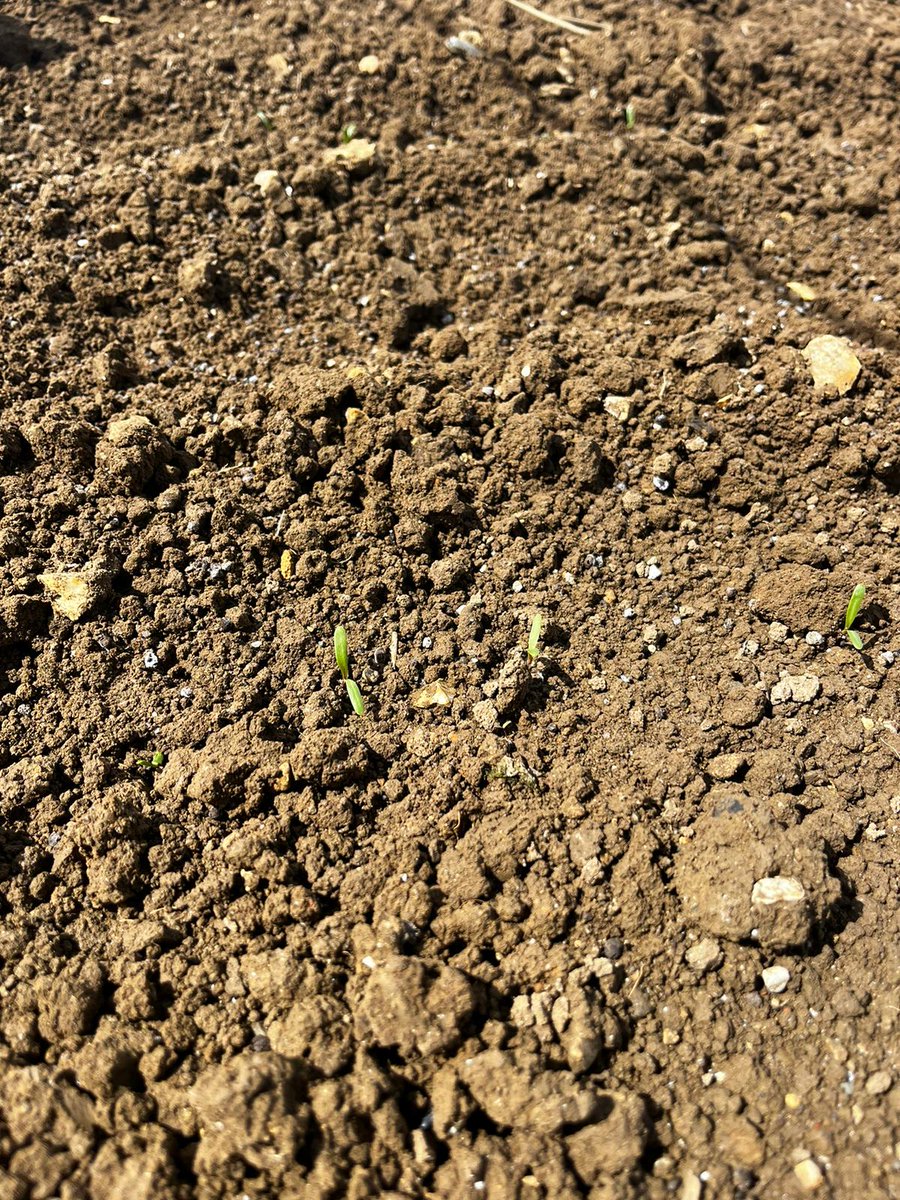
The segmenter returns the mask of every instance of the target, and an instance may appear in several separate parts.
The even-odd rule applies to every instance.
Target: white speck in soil
[[[654,581],[662,577],[662,570],[656,565],[652,564],[647,567],[646,576],[649,580]]]
[[[893,664],[895,660],[895,654],[891,651],[886,651],[881,653],[880,657],[882,662],[885,666],[889,666]]]
[[[652,479],[653,486],[657,491],[664,492],[668,491],[670,486],[669,481],[660,476],[655,475]]]
[[[143,659],[144,667],[149,670],[153,670],[157,667],[159,660],[157,654],[152,650],[149,649],[144,652]]]
[[[431,648],[433,644],[433,638],[426,636],[421,639],[421,647],[426,650]]]

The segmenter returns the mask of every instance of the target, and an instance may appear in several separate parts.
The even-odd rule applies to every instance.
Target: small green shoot
[[[273,122],[263,110],[257,110],[255,115],[267,132],[272,132],[274,128]]]
[[[863,647],[861,636],[852,627],[865,600],[866,590],[864,584],[858,584],[853,590],[846,611],[844,625],[844,630],[850,643],[856,650],[861,651]]]
[[[527,646],[527,658],[530,666],[534,666],[538,658],[540,641],[542,630],[542,618],[540,614],[536,614],[533,619],[530,630]]]
[[[352,141],[356,136],[358,131],[356,125],[352,123],[348,123],[341,128],[339,136],[339,139],[342,144],[346,144]]]
[[[356,715],[360,717],[364,715],[365,709],[364,702],[359,688],[356,682],[351,679],[346,679],[345,685],[351,704]]]
[[[624,117],[626,130],[630,131],[634,128],[636,121],[636,112],[633,104],[629,103],[624,107]]]
[[[334,649],[335,657],[342,679],[346,681],[349,676],[349,667],[348,644],[346,632],[345,628],[341,624],[335,629],[334,636]]]
[[[365,706],[358,684],[349,676],[349,656],[347,636],[345,628],[341,624],[334,630],[334,652],[337,665],[344,683],[353,709],[357,716],[364,716]]]
[[[149,755],[145,755],[140,757],[135,760],[135,765],[138,769],[145,770],[156,770],[165,765],[166,759],[164,752],[160,751],[156,751]]]

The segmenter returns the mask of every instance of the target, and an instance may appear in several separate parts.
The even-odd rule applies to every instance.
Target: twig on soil
[[[569,32],[585,36],[597,31],[599,27],[595,21],[583,21],[579,18],[565,19],[545,12],[527,3],[523,0],[506,0],[512,6],[540,20]]]

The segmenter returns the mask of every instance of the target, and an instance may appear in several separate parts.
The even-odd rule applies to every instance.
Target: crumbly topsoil
[[[599,2],[577,10],[598,24],[590,37],[557,30],[502,3],[122,0],[114,4],[12,2],[0,18],[0,1197],[4,1200],[306,1200],[483,1196],[498,1200],[899,1196],[897,837],[900,810],[898,332],[897,11],[878,1]],[[847,338],[862,367],[850,391],[816,390],[802,349],[822,333]],[[342,622],[367,715],[353,717],[330,647]],[[858,654],[839,629],[852,587],[868,586]],[[523,652],[534,613],[545,619],[537,663]]]

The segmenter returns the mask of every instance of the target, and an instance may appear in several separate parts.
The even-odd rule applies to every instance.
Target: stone
[[[73,621],[79,620],[105,599],[111,593],[111,576],[108,571],[97,568],[87,568],[81,571],[53,572],[41,574],[37,578],[49,594],[50,602],[54,610]]]
[[[790,979],[790,972],[782,966],[775,966],[765,968],[762,972],[762,978],[764,986],[770,993],[779,994],[785,990]]]
[[[890,1072],[886,1070],[879,1070],[869,1075],[865,1084],[865,1090],[867,1094],[875,1096],[884,1094],[890,1090],[893,1081]]]
[[[719,755],[711,759],[707,765],[707,770],[712,778],[721,781],[734,779],[747,766],[747,760],[745,755],[737,753]]]
[[[685,954],[685,959],[691,969],[701,974],[709,970],[717,968],[723,960],[723,953],[717,941],[706,937],[689,948]]]
[[[773,686],[770,693],[770,699],[773,704],[784,703],[792,701],[796,703],[809,703],[818,696],[821,688],[820,680],[818,676],[806,673],[799,675],[792,675],[785,673],[781,677],[778,683]]]
[[[817,1164],[810,1158],[805,1158],[794,1166],[794,1174],[803,1190],[810,1192],[816,1190],[824,1181],[823,1173]]]
[[[861,364],[851,349],[847,339],[830,335],[821,335],[811,339],[802,353],[809,366],[815,388],[819,390],[835,391],[842,396],[846,394],[852,389],[858,378],[862,369]]]
[[[629,397],[610,393],[603,399],[603,408],[608,414],[621,423],[627,422],[631,417],[633,410],[632,402]]]

